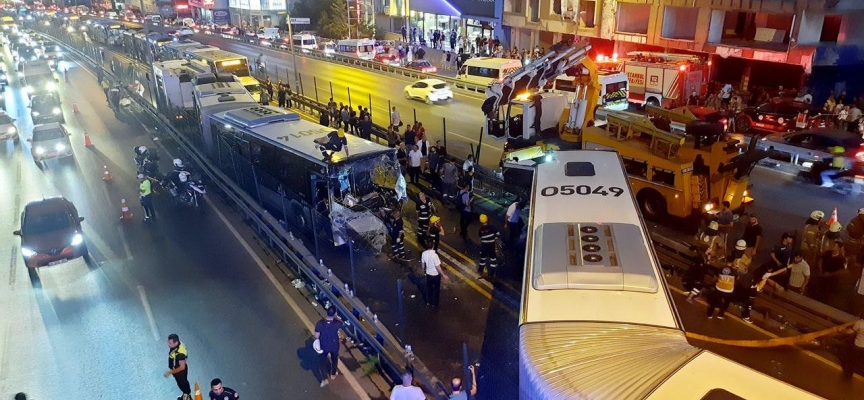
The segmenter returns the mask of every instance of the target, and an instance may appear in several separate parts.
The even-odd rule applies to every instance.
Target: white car
[[[453,99],[453,92],[447,83],[438,79],[423,79],[405,87],[405,96],[409,99],[417,99],[430,104],[448,101]]]
[[[184,27],[177,30],[175,36],[179,37],[186,36],[191,36],[195,33],[193,29],[188,27]]]
[[[0,111],[0,141],[5,141],[12,140],[14,144],[18,144],[20,139],[17,126],[15,124],[16,120],[10,117],[6,112]]]

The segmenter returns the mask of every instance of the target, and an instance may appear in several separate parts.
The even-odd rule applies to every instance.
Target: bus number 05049
[[[621,196],[625,191],[619,187],[605,187],[601,185],[592,188],[590,185],[580,185],[576,186],[572,185],[562,185],[560,186],[552,186],[544,187],[540,192],[542,196],[569,195],[599,195],[606,196],[611,194],[615,197]]]

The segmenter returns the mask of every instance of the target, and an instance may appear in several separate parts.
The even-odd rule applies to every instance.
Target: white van
[[[487,85],[495,81],[500,81],[510,74],[521,68],[522,64],[520,60],[488,57],[479,57],[466,60],[458,72],[457,79],[463,80],[467,82],[483,85]]]
[[[374,39],[347,39],[338,41],[336,51],[342,53],[353,53],[357,57],[366,60],[370,60],[374,58],[376,44]]]
[[[144,18],[145,23],[151,23],[157,25],[162,23],[162,19],[161,15],[146,15]]]
[[[621,111],[628,109],[628,84],[627,75],[623,72],[598,71],[598,80],[601,88],[597,105],[600,108],[608,110]],[[566,75],[561,75],[547,84],[547,90],[556,93],[564,94],[570,103],[574,101],[578,84],[574,82],[574,77]]]
[[[304,50],[314,50],[318,49],[317,41],[314,35],[308,34],[294,34],[292,38],[292,44]]]
[[[274,40],[279,38],[279,29],[274,27],[265,27],[258,30],[256,35],[258,39]]]

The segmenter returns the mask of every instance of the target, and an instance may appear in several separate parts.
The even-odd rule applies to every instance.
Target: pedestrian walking
[[[239,400],[239,394],[234,390],[228,387],[223,386],[222,379],[216,378],[211,381],[211,390],[209,393],[209,398],[212,400]]]
[[[810,265],[816,265],[818,261],[821,251],[820,251],[823,234],[821,222],[825,214],[821,211],[816,210],[812,211],[802,230],[802,238],[800,251],[805,261]]]
[[[415,184],[415,185],[419,184],[419,178],[421,170],[422,159],[422,155],[418,147],[419,146],[414,145],[408,154],[408,171],[410,179],[410,183]]]
[[[140,200],[144,213],[143,220],[146,221],[155,216],[152,204],[152,189],[150,180],[143,174],[138,174],[139,184],[139,192]]]
[[[336,378],[339,359],[338,357],[340,341],[339,336],[339,331],[342,327],[343,323],[336,315],[336,307],[331,305],[327,308],[326,317],[318,321],[316,324],[314,336],[320,350],[319,354],[322,379],[320,385],[322,387],[328,385],[330,381]]]
[[[498,229],[488,223],[488,215],[482,214],[478,217],[481,224],[478,233],[480,244],[480,259],[478,265],[478,273],[482,278],[485,268],[490,279],[494,279],[498,264],[497,249],[497,244],[500,238],[500,233]]]
[[[430,223],[430,219],[435,212],[435,207],[431,200],[427,198],[424,192],[420,191],[415,201],[416,205],[415,209],[417,214],[417,219],[416,238],[421,247],[426,243],[426,236],[428,232]]]
[[[759,223],[758,215],[751,214],[742,234],[741,239],[744,240],[747,246],[747,250],[752,258],[754,257],[760,246],[762,239],[762,227]]]
[[[191,400],[191,387],[188,380],[188,353],[183,343],[181,343],[177,334],[173,333],[168,336],[167,342],[169,349],[169,354],[168,361],[169,369],[162,375],[165,377],[173,376],[179,389],[183,393],[177,400]]]
[[[390,126],[395,130],[396,130],[403,125],[399,111],[397,110],[395,106],[393,106],[390,115]]]
[[[392,390],[389,399],[392,400],[424,400],[427,398],[420,387],[413,386],[413,375],[408,369],[401,374],[402,383],[400,385],[396,385]]]
[[[473,197],[470,191],[469,185],[465,184],[460,191],[458,196],[459,198],[460,220],[460,234],[465,242],[468,240],[468,228],[472,220],[472,209]]]
[[[428,306],[437,308],[440,304],[440,289],[442,277],[449,282],[449,277],[443,271],[440,259],[436,251],[427,243],[424,251],[421,256],[421,261],[425,272],[427,295],[426,301]]]
[[[285,103],[285,107],[289,108],[293,108],[293,93],[291,88],[289,84],[285,83],[285,94],[286,98]]]
[[[453,159],[447,159],[442,168],[441,179],[441,188],[442,198],[446,201],[455,202],[457,191],[457,184],[459,177],[459,171]]]

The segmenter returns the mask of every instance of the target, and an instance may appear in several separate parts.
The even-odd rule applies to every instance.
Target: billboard
[[[500,2],[502,0],[450,0],[447,2],[460,11],[464,15],[491,18],[495,18],[496,3]],[[503,7],[502,4],[499,8]]]
[[[215,25],[225,25],[230,24],[230,17],[228,9],[213,9],[213,21]]]

